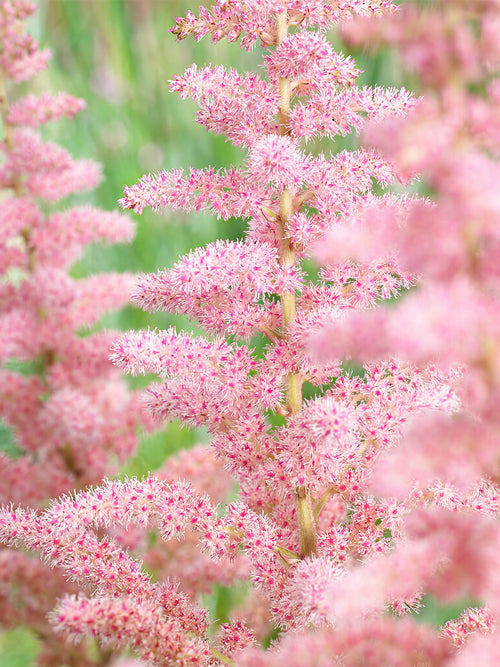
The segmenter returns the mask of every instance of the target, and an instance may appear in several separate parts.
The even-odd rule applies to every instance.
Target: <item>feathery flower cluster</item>
[[[84,247],[93,242],[121,243],[130,241],[134,231],[131,221],[121,214],[83,205],[58,212],[51,206],[71,193],[94,188],[101,178],[99,166],[87,160],[74,160],[62,147],[43,141],[36,128],[64,116],[71,118],[85,106],[83,101],[66,94],[29,94],[15,100],[17,82],[29,79],[48,64],[49,51],[40,51],[37,44],[27,32],[23,21],[34,12],[35,6],[25,0],[10,0],[0,3],[0,108],[2,129],[0,183],[2,201],[0,212],[0,363],[0,416],[4,430],[10,429],[16,450],[12,455],[0,452],[0,496],[3,502],[26,503],[33,507],[45,504],[48,498],[99,481],[117,471],[119,465],[135,452],[138,443],[136,431],[146,421],[138,397],[129,391],[120,375],[109,361],[109,347],[117,332],[100,332],[82,336],[106,312],[126,304],[133,276],[126,274],[101,274],[75,281],[68,273],[70,266],[80,257]],[[3,628],[22,622],[43,639],[40,664],[74,664],[74,647],[59,641],[48,625],[46,615],[62,592],[75,590],[58,573],[25,554],[4,548],[0,552],[2,591],[0,598],[0,617]],[[77,554],[83,548],[72,544]]]
[[[356,21],[343,27],[348,42],[374,46],[396,45],[407,67],[420,75],[424,98],[412,115],[393,124],[375,123],[364,132],[367,144],[382,150],[407,174],[421,172],[437,205],[412,211],[398,234],[398,253],[405,265],[422,273],[421,284],[390,311],[356,315],[341,326],[334,320],[313,342],[324,361],[337,354],[340,346],[360,359],[375,358],[390,351],[415,362],[437,362],[442,369],[459,363],[465,370],[461,391],[464,410],[453,420],[430,418],[412,426],[403,445],[380,462],[372,486],[379,493],[403,496],[413,483],[415,496],[449,509],[486,511],[498,516],[498,447],[500,428],[497,408],[500,383],[500,333],[498,315],[500,292],[498,271],[500,211],[496,184],[499,176],[498,74],[500,63],[500,49],[491,34],[500,23],[500,6],[497,0],[436,2],[424,8],[411,1],[385,23]],[[443,630],[458,645],[465,644],[459,664],[494,664],[497,660],[500,634],[494,630],[498,609],[498,590],[495,585],[476,596],[489,610],[465,611],[462,618],[448,622]],[[497,577],[489,539],[474,540],[475,560],[463,559],[455,596],[459,597],[467,586],[482,589],[482,579]],[[360,226],[356,240],[344,238],[334,229],[317,254],[323,258],[341,255],[346,243],[360,258],[368,244],[381,247],[396,236],[385,233],[378,240],[369,227],[369,218]],[[487,637],[468,638],[468,628],[492,633]],[[485,563],[480,572],[476,567],[480,557]]]
[[[413,115],[388,128],[384,123],[371,126],[365,135],[368,142],[381,148],[407,173],[421,171],[438,204],[411,212],[399,233],[399,255],[410,268],[418,267],[424,279],[421,288],[412,292],[390,313],[349,323],[343,334],[353,354],[364,358],[383,353],[388,349],[416,362],[438,361],[441,367],[458,363],[467,369],[462,391],[465,410],[456,421],[431,423],[413,433],[411,447],[417,446],[428,469],[419,471],[429,479],[440,476],[463,492],[472,489],[480,473],[498,482],[499,476],[497,446],[500,429],[497,408],[500,375],[498,366],[500,333],[497,313],[500,296],[498,269],[500,211],[496,185],[500,173],[498,159],[500,144],[497,95],[500,50],[491,38],[491,29],[500,21],[500,7],[496,0],[477,2],[460,1],[436,3],[422,11],[410,2],[385,25],[359,23],[344,27],[344,33],[350,41],[397,44],[407,65],[419,73],[426,94]],[[344,243],[333,231],[331,241],[334,254],[340,253]],[[365,225],[360,226],[359,237],[366,244],[374,238]],[[323,350],[327,352],[335,322],[329,332],[325,331]],[[357,336],[360,326],[370,332],[360,340]],[[325,257],[332,252],[326,247],[318,252]],[[402,460],[395,462],[402,478]],[[372,346],[374,329],[380,334]],[[384,244],[386,233],[379,240]]]
[[[373,490],[373,479],[387,454],[399,448],[403,435],[439,413],[443,422],[460,407],[453,387],[460,370],[440,367],[431,359],[426,366],[392,357],[365,363],[349,372],[342,360],[351,347],[320,356],[311,348],[310,337],[329,317],[341,339],[352,316],[361,318],[359,338],[363,337],[365,311],[415,285],[421,267],[398,254],[398,237],[406,221],[426,204],[416,198],[372,193],[373,180],[383,187],[405,181],[407,175],[375,150],[344,151],[332,157],[305,152],[303,139],[340,135],[390,117],[398,128],[415,101],[406,91],[356,87],[357,70],[352,60],[334,52],[322,32],[353,14],[371,16],[395,10],[391,1],[218,0],[214,6],[176,21],[174,35],[236,40],[247,50],[258,40],[267,51],[262,63],[267,79],[217,68],[191,68],[170,87],[201,105],[198,122],[247,150],[242,168],[160,172],[126,188],[121,207],[141,212],[144,207],[207,211],[225,219],[240,215],[250,219],[245,240],[218,242],[190,253],[169,270],[141,278],[132,298],[145,309],[180,312],[207,329],[206,337],[169,330],[129,333],[114,344],[113,361],[128,373],[156,373],[161,380],[148,388],[146,402],[160,420],[177,418],[187,426],[205,425],[210,433],[213,470],[225,468],[239,485],[239,499],[225,506],[185,482],[160,477],[114,482],[55,501],[44,513],[7,509],[0,514],[0,538],[8,544],[35,549],[88,594],[63,598],[50,618],[58,632],[75,640],[96,636],[104,647],[119,651],[127,647],[152,665],[366,665],[443,665],[458,660],[456,647],[468,634],[493,630],[499,609],[499,578],[487,564],[500,545],[500,531],[496,521],[500,492],[494,483],[481,482],[473,495],[454,493],[446,483],[409,484],[394,497]],[[188,592],[151,579],[109,533],[122,527],[157,530],[165,543],[189,543],[219,567],[210,580],[229,584],[247,578],[254,589],[247,605],[213,633],[207,633],[208,616]],[[463,594],[488,602],[488,612],[469,610],[460,625],[434,630],[410,619],[427,592],[444,601]],[[368,243],[349,243],[310,280],[302,266],[324,234],[361,237],[364,225],[384,221],[374,238],[395,240],[377,256]],[[269,651],[254,644],[264,635],[277,638]],[[167,561],[159,570],[168,576],[185,574]]]

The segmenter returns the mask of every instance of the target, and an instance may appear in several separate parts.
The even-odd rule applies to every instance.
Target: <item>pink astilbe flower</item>
[[[292,34],[279,45],[266,59],[268,77],[276,79],[280,77],[289,79],[293,82],[300,82],[302,87],[317,89],[323,84],[329,85],[333,83],[341,86],[352,84],[360,72],[355,66],[352,59],[336,53],[323,35],[308,31]]]
[[[24,127],[11,126],[10,145],[5,154],[5,162],[0,169],[0,186],[4,189],[15,188],[22,174],[23,188],[22,194],[27,194],[51,201],[57,201],[77,191],[95,188],[101,179],[100,167],[89,160],[80,160],[74,161],[65,149],[53,143],[44,142],[34,130]]]
[[[133,299],[148,310],[163,309],[184,314],[207,329],[206,335],[160,330],[128,333],[113,345],[114,364],[133,374],[155,373],[161,379],[146,390],[146,407],[159,420],[179,419],[189,427],[205,426],[211,437],[212,464],[231,474],[239,493],[225,506],[194,484],[164,476],[108,482],[57,500],[44,512],[6,509],[0,514],[3,541],[39,551],[86,590],[87,598],[65,597],[51,618],[58,632],[79,641],[86,636],[98,638],[105,647],[129,647],[151,664],[214,665],[443,665],[457,655],[454,644],[438,632],[416,623],[411,616],[431,593],[444,602],[458,595],[478,596],[496,617],[500,579],[491,566],[500,535],[494,519],[500,495],[495,483],[479,485],[472,497],[436,479],[399,486],[393,499],[375,486],[379,467],[400,445],[407,431],[428,423],[431,414],[454,415],[461,405],[455,390],[463,364],[441,367],[433,357],[406,360],[400,349],[388,350],[387,339],[375,342],[384,359],[363,359],[348,372],[344,359],[350,352],[349,322],[359,316],[352,347],[365,335],[364,312],[413,288],[424,269],[416,262],[404,230],[427,204],[418,197],[389,193],[379,197],[373,191],[374,180],[382,188],[407,182],[410,173],[375,150],[343,151],[333,156],[306,152],[305,139],[361,131],[374,120],[404,124],[404,115],[416,106],[408,91],[355,86],[358,71],[351,60],[335,52],[322,35],[324,29],[355,14],[370,16],[393,12],[392,2],[364,0],[344,2],[265,0],[221,0],[176,22],[172,33],[238,41],[244,50],[261,40],[267,79],[220,68],[192,68],[171,83],[172,89],[200,104],[199,122],[217,134],[222,133],[247,152],[240,168],[161,172],[125,189],[122,207],[140,213],[144,208],[206,211],[226,220],[234,216],[249,218],[249,230],[243,241],[215,242],[180,259],[172,269],[139,279]],[[183,588],[183,567],[168,563],[158,547],[158,571],[169,580],[158,584],[140,569],[141,530],[157,531],[171,560],[192,558],[209,581],[230,585],[243,578],[253,590],[247,620],[241,617],[243,606],[215,633],[207,632],[209,618],[192,598],[203,586],[186,566],[188,584]],[[340,228],[353,231],[354,243],[342,233],[343,247],[330,253],[326,266],[317,271],[304,262]],[[333,350],[311,348],[311,333],[320,331],[326,319],[333,325]],[[259,607],[266,606],[265,624],[276,638],[270,651],[251,646],[263,623]],[[89,422],[84,441],[100,438],[90,405],[82,411]],[[128,555],[119,540],[124,528],[131,551]],[[375,226],[373,246],[362,237]],[[69,300],[76,288],[68,281],[64,296]],[[142,545],[148,565],[156,556]],[[172,572],[180,578],[179,589],[170,579]],[[196,547],[206,560],[192,556]]]
[[[264,187],[268,184],[280,187],[298,187],[306,180],[308,168],[307,160],[301,155],[297,145],[287,137],[275,135],[256,140],[249,151],[248,166],[248,174],[253,183]]]
[[[133,228],[129,227],[128,232],[124,227],[123,217],[115,212],[108,212],[89,206],[71,207],[68,211],[53,214],[41,223],[36,224],[35,221],[31,224],[32,230],[30,241],[36,261],[54,267],[66,268],[79,259],[83,249],[88,244],[100,241],[111,243],[119,243],[132,239]],[[65,246],[65,253],[61,255],[60,246]]]
[[[236,652],[255,644],[255,640],[254,633],[250,630],[240,621],[229,624],[222,624],[218,636],[218,640],[220,644],[220,648],[224,655],[233,657]]]
[[[175,77],[170,84],[170,90],[178,92],[181,100],[190,97],[201,107],[195,119],[208,130],[216,134],[223,134],[236,145],[250,145],[256,138],[276,131],[276,123],[274,115],[277,102],[277,91],[266,81],[260,78],[254,73],[249,73],[244,76],[239,75],[235,70],[226,70],[221,67],[205,67],[199,69],[193,64],[182,77]]]
[[[294,288],[300,284],[294,267],[286,268],[280,266],[275,248],[267,244],[217,241],[202,251],[198,249],[189,254],[168,271],[161,271],[155,275],[146,276],[132,293],[132,301],[147,311],[163,310],[185,314],[199,321],[208,331],[233,333],[247,339],[257,330],[269,330],[276,326],[279,316],[279,310],[267,301],[260,302],[260,297]]]
[[[396,45],[407,67],[420,75],[424,97],[413,115],[393,125],[375,124],[366,130],[366,142],[388,153],[407,175],[420,170],[438,205],[411,210],[399,230],[399,260],[422,275],[423,280],[419,289],[407,295],[391,312],[348,318],[341,333],[336,322],[329,324],[314,344],[325,353],[339,354],[331,333],[348,343],[349,352],[357,358],[376,357],[390,350],[420,363],[431,360],[446,368],[459,364],[465,371],[462,382],[463,414],[449,422],[431,420],[412,426],[402,448],[394,451],[378,468],[373,485],[381,492],[402,494],[404,487],[413,484],[419,489],[441,482],[461,499],[461,504],[472,506],[478,501],[476,489],[499,483],[498,452],[499,344],[498,309],[499,305],[498,258],[499,201],[498,188],[500,135],[498,121],[497,71],[500,60],[498,44],[490,38],[499,20],[499,6],[496,0],[473,1],[463,0],[431,4],[423,10],[410,1],[385,24],[356,21],[342,29],[349,42]],[[344,241],[333,233],[331,246],[325,243],[319,251],[325,258],[330,251],[339,256]],[[366,224],[359,234],[367,245],[373,237]]]
[[[200,593],[210,593],[213,582],[226,586],[231,585],[235,579],[244,579],[248,574],[248,565],[245,558],[236,558],[233,549],[229,549],[229,556],[219,555],[216,561],[208,550],[200,551],[200,536],[189,524],[182,540],[170,540],[167,545],[160,543],[152,545],[144,553],[144,531],[139,532],[139,541],[133,544],[134,553],[140,554],[147,566],[157,572],[160,578],[175,579],[179,581],[180,589],[193,599]],[[203,445],[199,445],[189,450],[182,451],[175,457],[169,459],[158,472],[158,478],[171,485],[184,477],[191,485],[191,494],[208,494],[214,503],[222,503],[233,489],[233,481],[230,475],[220,469],[220,464],[213,450]],[[126,535],[130,535],[133,527],[129,525],[126,530]],[[123,544],[122,533],[120,537]]]
[[[6,0],[3,4],[0,20],[0,28],[2,35],[2,50],[0,60],[0,65],[7,78],[11,79],[17,83],[29,79],[35,74],[46,67],[51,55],[49,50],[39,51],[37,42],[32,37],[24,31],[22,22],[33,13],[35,6],[30,0]]]
[[[72,118],[80,111],[85,108],[85,101],[60,91],[57,95],[53,96],[47,93],[42,93],[39,97],[33,94],[29,94],[11,105],[7,118],[10,125],[17,126],[22,126],[35,128],[48,122],[56,120],[64,116]]]
[[[241,48],[250,50],[258,39],[265,46],[276,44],[277,30],[275,17],[284,7],[282,0],[252,0],[243,4],[233,0],[219,0],[210,10],[204,7],[200,7],[198,18],[190,11],[185,18],[178,18],[172,32],[182,39],[192,34],[197,41],[210,33],[213,42],[217,42],[224,38],[231,42],[241,37]],[[326,3],[321,0],[309,0],[305,2],[294,0],[287,5],[290,25],[299,25],[303,23],[317,26],[322,29],[335,24],[353,14],[369,15],[395,9],[392,0],[352,0],[340,2]]]
[[[487,634],[492,631],[492,618],[486,609],[478,609],[470,608],[465,610],[457,620],[449,620],[443,627],[443,635],[451,638],[454,644],[460,646],[464,644],[468,635],[479,630],[482,634]]]
[[[0,496],[3,502],[24,502],[36,509],[54,495],[100,481],[106,475],[115,474],[120,464],[135,453],[138,445],[137,428],[147,421],[136,395],[130,392],[108,359],[112,332],[94,333],[82,338],[78,333],[96,324],[101,316],[126,304],[132,278],[130,274],[105,274],[76,280],[67,273],[71,265],[80,258],[86,245],[98,240],[113,243],[130,241],[135,231],[132,222],[119,213],[106,213],[92,206],[79,206],[58,214],[46,203],[60,200],[72,193],[93,188],[101,178],[101,168],[89,160],[74,160],[64,148],[44,141],[37,131],[38,126],[65,116],[71,118],[85,106],[83,101],[65,93],[30,95],[14,100],[16,82],[27,80],[48,63],[49,51],[39,51],[37,43],[26,32],[24,20],[34,12],[34,4],[20,0],[0,3],[0,89],[3,136],[1,148],[0,186],[3,192],[0,219],[1,294],[0,319],[1,364],[0,375],[0,415],[18,450],[15,455],[0,453]],[[73,647],[57,639],[47,624],[46,615],[62,592],[73,593],[78,589],[27,555],[4,548],[2,552],[1,623],[6,629],[21,621],[41,638],[40,665],[74,664]],[[74,550],[89,550],[109,565],[114,557],[97,550],[95,539],[84,546],[73,543]],[[92,663],[91,655],[81,650],[78,665]],[[31,526],[36,510],[25,520]],[[68,565],[76,560],[66,552]]]
[[[119,201],[123,208],[133,210],[139,214],[146,206],[158,211],[163,207],[170,206],[188,211],[195,210],[208,210],[223,219],[242,216],[248,217],[256,213],[261,205],[265,203],[265,193],[248,187],[244,174],[239,170],[233,168],[228,171],[218,173],[213,170],[199,170],[191,169],[188,178],[183,178],[182,171],[162,172],[156,175],[144,176],[137,185],[125,188],[125,197]]]
[[[91,599],[79,598],[66,598],[51,615],[52,625],[69,640],[80,641],[83,634],[98,636],[104,646],[114,649],[133,648],[144,660],[157,665],[188,664],[201,666],[213,663],[209,643],[197,637],[192,637],[181,624],[171,619],[167,620],[160,609],[147,602],[139,602],[135,599],[101,597],[97,596]]]
[[[388,616],[374,620],[369,619],[346,628],[342,633],[329,629],[312,632],[295,632],[287,634],[281,642],[265,653],[253,649],[239,657],[238,665],[242,667],[300,667],[304,665],[314,665],[314,667],[330,667],[334,660],[347,667],[356,667],[360,665],[368,667],[379,667],[385,663],[399,667],[409,665],[424,664],[430,667],[439,667],[447,662],[452,653],[444,639],[439,637],[430,626],[423,624],[416,624],[408,619],[399,622]]]
[[[290,115],[290,129],[295,136],[309,139],[319,134],[323,134],[332,138],[338,135],[346,136],[354,129],[358,130],[362,128],[364,124],[363,117],[380,119],[385,116],[404,115],[414,107],[414,99],[408,91],[375,87],[376,88],[365,87],[347,92],[338,92],[326,89],[320,89],[310,97],[307,103],[300,103],[295,106]]]

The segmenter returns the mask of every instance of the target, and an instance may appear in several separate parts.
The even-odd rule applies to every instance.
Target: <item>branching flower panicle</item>
[[[489,633],[495,626],[490,612],[470,610],[461,623],[445,626],[441,633],[411,619],[427,592],[444,598],[460,584],[469,596],[494,598],[499,584],[484,563],[500,544],[500,532],[494,518],[500,498],[496,484],[481,481],[472,495],[441,482],[408,485],[395,496],[375,490],[376,469],[410,432],[439,414],[442,424],[461,408],[455,387],[463,369],[429,360],[406,360],[377,339],[365,323],[384,303],[419,284],[419,262],[406,262],[405,228],[429,202],[396,191],[412,174],[374,148],[318,155],[307,142],[363,131],[373,120],[400,127],[417,102],[408,91],[355,85],[360,72],[351,58],[335,51],[325,38],[325,30],[355,16],[388,18],[396,8],[389,0],[330,1],[322,0],[222,0],[177,20],[171,31],[178,37],[226,39],[250,50],[259,41],[264,51],[261,76],[217,67],[192,67],[171,82],[171,89],[201,106],[196,121],[245,150],[242,167],[160,171],[125,189],[121,207],[140,213],[144,208],[207,212],[225,220],[238,216],[248,219],[248,231],[243,240],[217,241],[187,254],[170,269],[139,278],[132,300],[148,311],[179,312],[206,330],[205,336],[170,329],[130,332],[113,343],[112,359],[119,368],[135,374],[155,373],[160,379],[146,390],[146,405],[158,420],[178,419],[188,427],[206,426],[211,437],[209,454],[196,452],[202,469],[231,475],[238,488],[238,498],[226,505],[223,492],[215,500],[194,484],[170,479],[169,462],[158,476],[110,482],[59,500],[42,513],[5,509],[0,516],[0,536],[6,543],[36,550],[80,585],[87,584],[86,595],[64,597],[50,619],[58,632],[77,641],[96,636],[103,646],[118,652],[128,648],[153,665],[318,665],[447,664],[456,657],[456,646],[475,630]],[[208,616],[194,598],[206,582],[191,582],[190,567],[208,572],[213,565],[209,581],[230,585],[243,578],[252,584],[244,622],[238,614],[210,632]],[[160,561],[158,582],[111,535],[120,529],[158,531],[162,541],[152,550],[144,548],[146,562]],[[362,356],[364,338],[369,337],[375,353],[348,366],[348,355]],[[188,580],[187,591],[160,580],[164,573]],[[324,336],[325,321],[331,326],[327,343],[311,344],[312,335]],[[25,132],[12,164],[25,162]],[[269,651],[255,645],[264,636],[277,639]],[[325,264],[314,274],[307,261],[314,256]],[[372,184],[396,190],[376,195]],[[65,156],[49,150],[48,163]],[[175,568],[186,543],[188,556]],[[472,576],[473,570],[487,573],[481,580]],[[176,473],[187,469],[188,453]]]
[[[0,108],[2,132],[0,175],[1,202],[0,213],[0,414],[3,429],[11,431],[14,455],[0,452],[0,496],[3,503],[23,503],[35,508],[46,505],[48,498],[101,481],[104,476],[115,474],[120,464],[134,454],[138,445],[137,428],[148,423],[137,395],[131,392],[109,360],[109,347],[117,332],[102,331],[83,336],[105,313],[125,306],[133,279],[130,274],[107,273],[76,280],[69,273],[72,264],[80,258],[86,245],[96,242],[115,243],[130,242],[135,228],[129,217],[82,204],[58,212],[54,205],[73,193],[93,189],[101,179],[101,167],[90,160],[74,160],[64,148],[43,140],[38,128],[63,117],[72,118],[86,106],[83,101],[65,93],[17,96],[18,85],[46,67],[50,56],[26,31],[25,20],[35,12],[35,6],[27,0],[6,0],[0,4]],[[45,618],[60,595],[77,591],[74,585],[66,582],[60,573],[22,552],[4,548],[0,552],[2,586],[0,618],[3,626],[8,628],[22,622],[40,638],[40,665],[76,664],[74,646],[58,639]],[[100,560],[103,573],[120,551],[94,536],[84,536],[80,530],[80,541],[72,541],[65,553],[67,578],[90,584],[83,573],[92,575],[80,558],[87,550]],[[23,530],[38,535],[32,547],[42,549],[42,531],[53,546],[53,564],[62,565],[63,541],[55,526],[42,528],[34,509],[23,515]],[[92,652],[80,651],[80,664],[89,664]]]

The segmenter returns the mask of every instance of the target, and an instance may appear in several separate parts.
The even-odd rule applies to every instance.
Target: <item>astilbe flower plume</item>
[[[430,418],[412,427],[402,446],[382,459],[371,484],[379,493],[403,496],[411,485],[415,496],[453,510],[467,508],[497,516],[499,491],[498,446],[500,433],[497,406],[499,398],[499,322],[500,290],[498,271],[500,215],[497,184],[499,175],[499,144],[498,102],[500,51],[493,34],[500,24],[500,5],[497,0],[471,1],[434,2],[423,9],[415,2],[409,2],[384,24],[357,20],[342,28],[347,42],[373,48],[385,45],[397,46],[405,66],[420,77],[423,99],[412,115],[393,124],[375,123],[365,131],[365,143],[382,150],[407,174],[419,172],[436,205],[416,208],[395,235],[385,230],[374,236],[369,226],[377,221],[370,217],[359,222],[356,232],[358,259],[369,248],[398,244],[398,255],[407,266],[417,268],[422,277],[418,289],[412,291],[393,309],[348,318],[340,328],[333,320],[312,343],[323,360],[337,355],[340,345],[358,359],[374,359],[390,350],[413,362],[435,362],[443,369],[459,363],[465,370],[461,384],[463,411],[452,420]],[[456,569],[456,579],[433,584],[435,594],[445,601],[471,590],[486,607],[449,621],[444,629],[459,645],[465,644],[457,664],[495,664],[498,660],[499,635],[494,630],[499,598],[497,586],[484,587],[484,580],[496,581],[496,559],[491,557],[489,535],[485,532],[481,541],[475,535],[470,547],[475,559],[463,558],[463,552],[448,555]],[[342,253],[346,239],[350,250],[356,248],[352,239],[333,229],[328,240],[316,252],[326,262]],[[468,639],[468,633],[479,630],[490,635]],[[490,529],[496,533],[499,527],[493,522]],[[485,565],[478,571],[478,559]]]
[[[347,348],[320,360],[310,346],[310,337],[329,317],[344,332],[344,320],[415,285],[419,266],[406,267],[395,251],[358,257],[355,244],[331,261],[311,280],[303,265],[320,239],[332,229],[357,229],[365,218],[376,214],[386,236],[396,236],[405,218],[426,202],[392,193],[375,196],[371,184],[396,185],[405,180],[397,167],[374,150],[343,151],[333,156],[305,152],[304,141],[315,137],[343,135],[377,118],[398,123],[415,104],[409,92],[356,86],[357,69],[351,59],[335,53],[324,37],[324,30],[355,14],[370,16],[393,12],[391,1],[357,0],[344,2],[269,0],[223,0],[177,21],[172,31],[180,38],[210,34],[214,43],[225,37],[247,50],[258,40],[265,49],[263,78],[220,68],[191,68],[170,87],[201,105],[197,121],[247,151],[242,167],[166,172],[146,176],[125,191],[122,207],[140,212],[146,207],[207,211],[225,220],[240,216],[250,219],[244,240],[217,242],[182,257],[173,268],[140,279],[132,300],[146,310],[180,312],[206,328],[204,337],[174,330],[130,332],[114,344],[113,360],[119,367],[136,374],[156,373],[160,380],[148,388],[145,401],[157,419],[178,419],[187,426],[205,425],[212,437],[210,449],[239,486],[239,498],[223,507],[191,483],[150,475],[144,480],[115,481],[54,501],[45,512],[5,509],[0,520],[3,541],[38,551],[87,594],[63,598],[50,618],[58,632],[77,641],[91,635],[113,650],[128,647],[153,665],[379,665],[452,664],[461,637],[494,627],[494,616],[471,610],[462,625],[436,630],[400,616],[419,608],[424,593],[438,591],[443,598],[461,581],[462,592],[480,598],[499,585],[485,562],[498,549],[500,534],[494,520],[500,497],[494,485],[481,487],[474,496],[463,497],[438,484],[408,489],[396,498],[378,496],[370,485],[374,470],[387,450],[397,448],[406,427],[435,412],[454,413],[460,405],[453,388],[459,370],[412,363],[390,356],[347,371],[343,359]],[[112,537],[101,533],[119,527],[157,530],[164,541],[194,542],[213,563],[230,564],[224,583],[249,578],[255,592],[248,603],[214,633],[207,633],[209,619],[200,604],[170,582],[155,581]],[[255,645],[265,626],[277,639],[268,652]],[[459,580],[464,566],[486,574],[483,578]],[[166,562],[161,574],[183,577],[183,572]],[[477,539],[485,548],[477,554],[471,547]]]
[[[50,497],[94,483],[116,473],[120,464],[137,451],[139,426],[149,423],[136,394],[130,392],[119,373],[109,361],[109,347],[117,332],[89,332],[103,314],[125,305],[133,276],[129,274],[108,273],[77,280],[69,275],[70,266],[81,257],[84,247],[94,242],[121,243],[131,241],[135,227],[127,216],[84,205],[57,211],[55,205],[70,194],[94,188],[101,179],[101,168],[90,160],[74,160],[63,147],[43,141],[37,127],[65,116],[72,119],[85,106],[83,101],[65,93],[19,96],[17,83],[27,81],[47,65],[51,53],[39,49],[36,41],[26,32],[25,20],[35,11],[34,5],[26,0],[11,0],[0,3],[0,106],[2,130],[0,176],[1,201],[0,210],[0,411],[3,433],[12,433],[13,451],[0,451],[0,496],[3,503],[25,503],[32,507],[43,506]],[[95,665],[94,656],[61,641],[52,631],[45,617],[61,594],[77,590],[56,571],[23,552],[3,547],[0,552],[0,619],[3,629],[23,623],[40,639],[39,665]]]

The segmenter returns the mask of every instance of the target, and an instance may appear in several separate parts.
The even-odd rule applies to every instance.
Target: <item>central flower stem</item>
[[[305,558],[315,553],[316,547],[316,539],[315,522],[308,490],[304,485],[295,490],[299,528],[301,558]],[[280,256],[284,266],[293,267],[296,262],[296,254],[292,244],[286,233],[287,221],[293,213],[293,198],[289,189],[285,188],[281,194],[279,215],[281,236]],[[280,100],[278,114],[279,132],[282,137],[289,133],[290,98],[291,88],[290,80],[284,77],[279,77],[279,96]],[[301,379],[298,373],[289,373],[286,382],[287,387],[286,394],[288,412],[293,415],[300,411],[302,400]],[[285,337],[296,318],[295,291],[283,292],[281,297]],[[288,19],[286,10],[279,15],[277,23],[277,47],[288,36]]]
[[[9,108],[6,79],[4,72],[0,66],[0,113],[4,134],[5,147],[6,147],[8,153],[14,150],[14,142],[13,129],[8,120]],[[17,197],[21,197],[25,195],[24,190],[20,176],[16,174],[13,179],[13,189]]]

